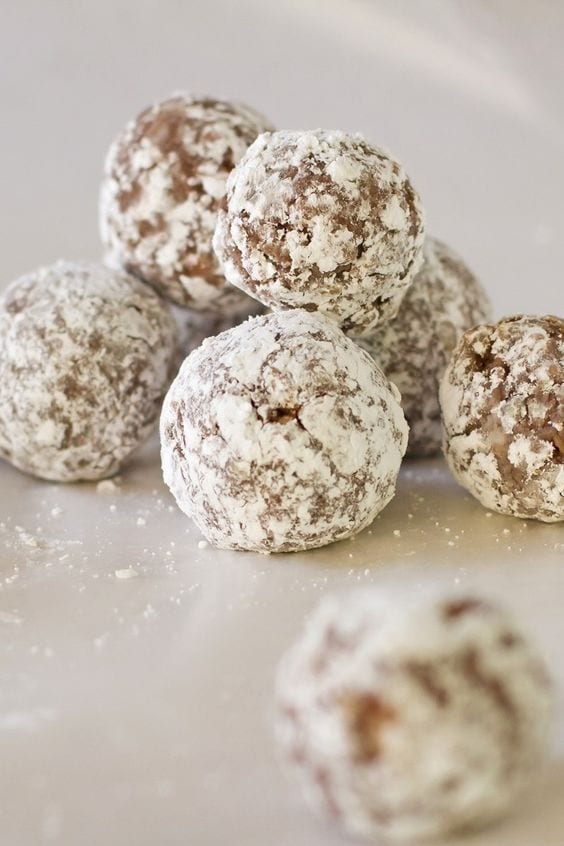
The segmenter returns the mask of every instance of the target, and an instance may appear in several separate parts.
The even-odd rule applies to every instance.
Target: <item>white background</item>
[[[491,290],[497,312],[562,310],[564,230],[564,71],[562,55],[564,4],[555,0],[394,1],[386,3],[367,0],[134,0],[2,0],[0,7],[0,95],[1,111],[0,202],[1,284],[36,265],[62,257],[96,257],[99,253],[97,234],[97,192],[103,157],[109,142],[125,121],[148,103],[178,89],[244,100],[264,111],[278,127],[328,127],[359,131],[394,152],[405,164],[427,207],[429,230],[457,247]]]
[[[162,486],[155,442],[123,474],[118,490],[104,496],[92,485],[60,486],[36,482],[0,464],[0,844],[19,846],[53,842],[67,846],[342,846],[348,841],[328,825],[316,821],[277,770],[271,736],[271,692],[275,664],[322,593],[362,584],[391,585],[412,595],[432,584],[491,593],[513,606],[536,635],[560,687],[563,683],[564,547],[562,525],[548,526],[489,515],[454,483],[440,461],[405,465],[397,498],[360,539],[307,554],[267,558],[198,548],[199,534],[176,509]],[[265,112],[280,127],[327,127],[360,130],[401,157],[427,205],[429,230],[457,247],[489,288],[498,314],[525,311],[562,313],[564,237],[564,3],[535,0],[371,2],[367,0],[97,0],[0,0],[0,287],[19,274],[56,258],[98,257],[97,192],[103,157],[113,134],[144,105],[177,89],[244,100]],[[564,734],[561,707],[553,747],[556,758],[511,820],[467,842],[486,846],[563,846]],[[138,577],[121,581],[114,572],[131,566]]]

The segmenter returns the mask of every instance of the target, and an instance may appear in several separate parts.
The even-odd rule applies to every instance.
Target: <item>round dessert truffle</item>
[[[444,429],[443,447],[449,466],[459,482],[485,506],[507,515],[553,522],[564,520],[564,320],[558,317],[512,316],[494,324],[481,325],[466,332],[455,349],[441,384],[440,399]]]
[[[429,456],[441,451],[441,426],[439,402],[439,385],[453,348],[466,329],[491,318],[490,303],[483,288],[458,255],[439,240],[427,238],[423,251],[423,264],[402,301],[398,314],[393,320],[383,323],[366,336],[357,340],[373,356],[400,391],[404,412],[410,428],[407,455],[414,457]]]
[[[397,313],[402,298],[420,264],[424,233],[423,212],[419,198],[400,164],[386,152],[367,143],[360,135],[348,135],[342,132],[317,130],[313,132],[282,131],[260,135],[228,178],[226,198],[220,212],[213,244],[229,281],[274,309],[301,308],[326,315],[348,332],[359,334]]]
[[[314,808],[334,818],[347,832],[380,842],[381,837],[401,839],[435,838],[489,822],[506,811],[542,756],[550,722],[552,695],[544,664],[514,622],[503,610],[474,597],[429,598],[416,602],[368,591],[325,599],[313,615],[302,637],[282,660],[277,679],[276,732],[284,761]]]
[[[173,307],[173,312],[178,326],[180,338],[180,353],[182,357],[179,364],[183,361],[186,356],[200,345],[206,338],[215,336],[242,323],[249,317],[265,314],[267,309],[260,303],[247,296],[245,310],[229,315],[224,315],[207,312],[197,312]]]
[[[161,419],[163,475],[181,510],[192,517],[206,538],[216,547],[265,552],[286,552],[316,547],[351,536],[366,527],[393,496],[396,479],[407,441],[407,428],[396,391],[373,360],[331,322],[299,309],[252,318],[235,328],[207,340],[188,356],[165,398]]]
[[[62,261],[40,269],[13,282],[0,301],[0,455],[21,470],[44,479],[67,482],[98,479],[113,475],[155,425],[176,357],[177,329],[168,307],[149,287],[132,277],[100,265]]]
[[[237,290],[226,284],[212,250],[212,239],[219,205],[224,195],[226,177],[257,135],[270,127],[268,121],[249,107],[207,98],[197,99],[178,94],[148,108],[126,127],[111,147],[107,157],[100,204],[101,235],[108,252],[106,261],[113,266],[122,267],[150,283],[162,294],[180,306],[229,314],[245,307],[245,300]]]

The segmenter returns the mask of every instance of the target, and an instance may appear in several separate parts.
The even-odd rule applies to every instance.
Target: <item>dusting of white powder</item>
[[[250,316],[255,316],[266,313],[265,307],[251,298],[246,297],[246,309],[236,313],[217,314],[197,312],[173,307],[173,312],[179,329],[180,339],[180,364],[188,354],[199,346],[206,338],[214,336],[238,325]]]
[[[218,206],[224,195],[227,174],[259,133],[270,128],[269,121],[247,106],[209,99],[198,99],[179,93],[144,111],[122,131],[110,149],[106,161],[100,204],[100,224],[102,239],[108,251],[107,260],[111,265],[128,267],[147,280],[174,302],[194,309],[229,314],[244,308],[245,298],[225,283],[211,247]]]
[[[13,282],[0,300],[0,454],[21,470],[43,478],[59,481],[93,480],[114,474],[155,425],[163,396],[176,360],[177,328],[167,306],[150,288],[134,278],[98,264],[62,261],[39,269]]]
[[[481,326],[467,332],[455,351],[441,384],[440,397],[444,428],[444,449],[449,465],[459,481],[488,508],[505,514],[551,522],[564,520],[564,463],[561,458],[564,432],[564,322],[558,317],[516,316],[502,320],[498,324]]]
[[[456,253],[438,240],[427,237],[423,251],[423,263],[406,294],[396,317],[377,326],[358,341],[375,359],[400,391],[402,404],[410,429],[407,454],[411,456],[428,456],[440,451],[442,435],[439,402],[439,384],[455,344],[467,329],[490,318],[491,312],[489,301],[480,284]]]
[[[324,314],[349,331],[358,335],[396,314],[401,300],[421,262],[424,226],[422,205],[401,165],[380,148],[372,147],[359,135],[319,130],[312,132],[284,131],[259,135],[227,180],[227,206],[220,210],[213,243],[228,281],[273,308],[304,308]]]
[[[261,551],[285,551],[318,546],[352,535],[368,525],[393,496],[396,478],[407,440],[407,428],[398,401],[386,378],[372,360],[328,320],[297,310],[255,318],[204,343],[187,358],[165,400],[161,420],[161,451],[164,477],[180,508],[193,519],[213,546]]]
[[[553,696],[540,658],[510,614],[473,596],[428,596],[421,600],[367,589],[325,599],[314,612],[301,636],[281,662],[276,685],[277,713],[276,734],[284,760],[310,804],[330,815],[350,833],[377,841],[387,836],[406,840],[445,837],[470,825],[480,826],[504,812],[527,782],[545,748]]]

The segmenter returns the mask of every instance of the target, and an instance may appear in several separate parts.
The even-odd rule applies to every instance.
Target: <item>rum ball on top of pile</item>
[[[393,317],[420,263],[424,232],[423,211],[419,197],[400,163],[387,152],[368,143],[363,137],[336,131],[319,130],[306,132],[286,131],[264,133],[257,138],[228,177],[226,200],[220,209],[213,244],[228,281],[273,309],[301,308],[327,316],[345,330],[358,335],[369,330],[380,321]]]

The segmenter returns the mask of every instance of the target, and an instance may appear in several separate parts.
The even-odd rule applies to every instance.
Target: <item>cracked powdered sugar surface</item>
[[[219,205],[224,195],[227,175],[258,134],[270,128],[269,121],[247,106],[205,98],[199,99],[179,93],[146,109],[124,129],[111,147],[107,156],[100,201],[100,223],[102,239],[107,249],[107,262],[113,266],[122,266],[149,282],[161,293],[180,306],[228,314],[245,309],[245,300],[238,291],[227,285],[213,253],[211,244]]]
[[[246,297],[245,309],[234,314],[215,314],[207,312],[199,312],[173,307],[173,311],[179,331],[179,338],[180,364],[188,354],[199,346],[206,338],[215,336],[242,323],[249,317],[265,314],[267,310],[262,304],[250,297]]]
[[[164,478],[182,511],[194,519],[208,541],[219,547],[271,552],[297,550],[320,546],[354,534],[367,526],[394,495],[396,478],[407,441],[407,428],[396,391],[373,360],[328,320],[297,309],[256,318],[204,342],[185,361],[166,398],[161,418],[161,449]]]
[[[284,657],[277,676],[276,733],[284,761],[301,786],[309,803],[332,817],[349,832],[380,842],[382,836],[404,839],[445,836],[471,826],[480,826],[504,812],[529,780],[544,751],[552,712],[552,691],[542,660],[509,614],[489,603],[471,596],[440,596],[406,601],[405,595],[368,590],[327,598],[315,610],[300,638]]]
[[[260,135],[228,178],[226,201],[219,214],[213,245],[229,281],[272,308],[300,308],[325,314],[347,330],[358,335],[394,315],[420,263],[424,232],[423,210],[420,201],[401,165],[382,149],[371,146],[360,135],[318,130],[310,132],[282,131]]]
[[[147,286],[132,277],[95,264],[62,261],[17,279],[6,291],[0,303],[0,454],[20,469],[40,477],[57,481],[97,479],[114,474],[134,449],[143,442],[153,428],[176,361],[177,329],[167,305]]]
[[[564,320],[555,316],[539,317],[521,315],[507,318],[494,325],[486,324],[468,331],[457,346],[441,384],[440,398],[444,427],[444,451],[451,470],[459,481],[485,506],[505,514],[551,522],[564,520]]]
[[[423,264],[403,299],[397,316],[390,321],[379,324],[372,332],[358,339],[359,344],[370,353],[398,388],[402,397],[402,404],[410,429],[407,456],[428,456],[441,450],[441,424],[438,391],[441,379],[453,349],[466,329],[491,318],[491,308],[487,295],[478,281],[456,253],[440,241],[427,237],[423,251]]]

